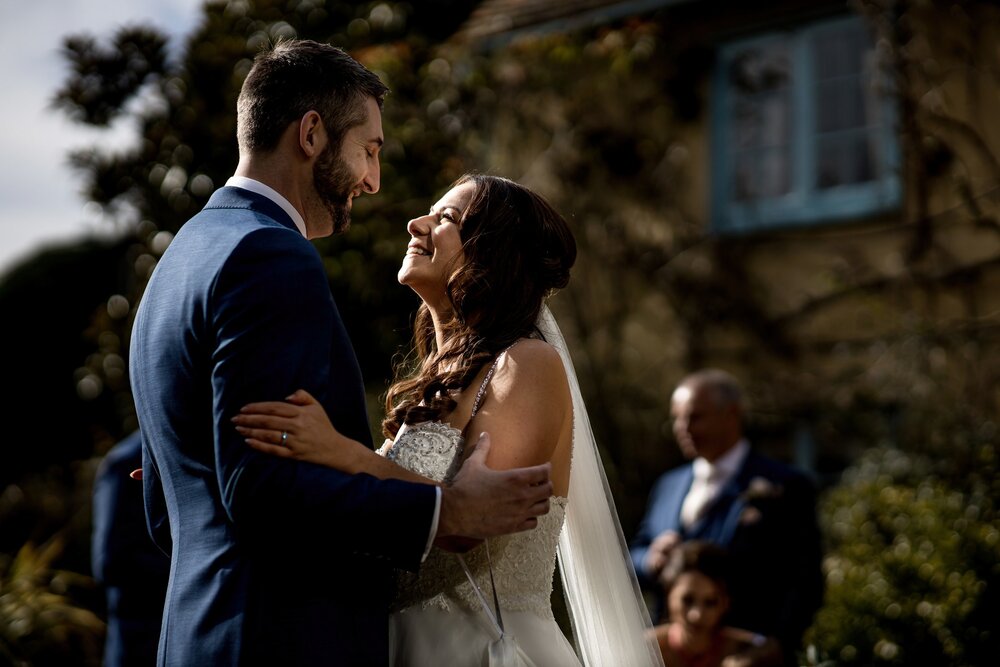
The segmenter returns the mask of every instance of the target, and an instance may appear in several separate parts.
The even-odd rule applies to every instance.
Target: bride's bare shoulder
[[[499,360],[490,388],[496,399],[502,400],[512,393],[522,394],[529,393],[539,397],[547,397],[558,400],[562,396],[568,397],[568,383],[560,355],[554,347],[545,341],[534,339],[521,340],[506,352]]]
[[[562,361],[558,351],[550,344],[540,339],[523,339],[506,351],[498,365],[497,372],[522,373],[531,369],[536,369],[540,372],[565,377]]]

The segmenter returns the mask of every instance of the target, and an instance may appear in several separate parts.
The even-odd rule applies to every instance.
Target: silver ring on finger
[[[287,446],[288,435],[288,431],[282,431],[281,434],[280,441],[280,445],[285,446]]]

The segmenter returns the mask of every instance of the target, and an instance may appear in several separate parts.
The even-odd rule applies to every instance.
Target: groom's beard
[[[329,142],[318,158],[314,167],[314,186],[321,202],[327,210],[332,220],[332,233],[337,234],[346,231],[349,227],[351,222],[349,206],[353,189],[353,178],[345,162],[339,158],[339,145],[336,150]]]

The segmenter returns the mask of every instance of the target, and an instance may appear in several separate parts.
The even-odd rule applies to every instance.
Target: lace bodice
[[[402,467],[433,480],[450,482],[459,469],[464,449],[464,439],[458,430],[441,422],[425,422],[414,427],[404,424],[399,431],[395,442],[384,446],[378,452]]]
[[[552,619],[550,600],[556,556],[556,548],[566,509],[566,498],[553,497],[549,513],[541,517],[535,529],[489,540],[490,552],[500,605],[503,610],[530,611]],[[482,606],[454,554],[433,548],[417,574],[402,572],[399,576],[395,610],[405,610],[409,608],[434,608],[478,612]],[[382,448],[380,452],[400,465],[437,481],[450,480],[461,465],[464,439],[458,430],[439,422],[428,422],[413,426],[404,426],[397,435],[395,442]],[[480,546],[465,555],[466,562],[487,599],[492,603],[491,587],[485,549]]]

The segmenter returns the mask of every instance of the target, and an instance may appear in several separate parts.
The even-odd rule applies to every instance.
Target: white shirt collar
[[[749,443],[745,438],[739,440],[732,448],[712,463],[701,457],[696,458],[693,464],[693,471],[695,476],[704,479],[713,479],[717,480],[724,479],[728,480],[738,472],[749,452]]]
[[[302,235],[308,238],[304,219],[295,207],[285,198],[274,189],[259,181],[247,177],[239,176],[232,176],[226,181],[226,186],[242,188],[268,198],[284,210],[290,217]]]

